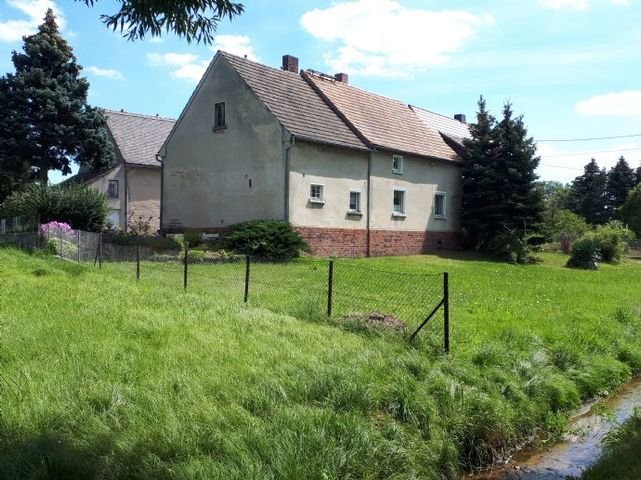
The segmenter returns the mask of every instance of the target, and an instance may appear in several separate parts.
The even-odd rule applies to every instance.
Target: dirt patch
[[[359,323],[369,327],[393,330],[399,332],[405,332],[408,326],[401,320],[391,315],[378,312],[374,312],[367,314],[355,312],[346,316],[345,320]]]

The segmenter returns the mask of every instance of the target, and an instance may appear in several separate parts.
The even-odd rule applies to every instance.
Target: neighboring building
[[[458,154],[462,139],[469,134],[463,118],[458,121],[350,86],[344,73],[332,77],[312,71],[298,72],[298,58],[283,56],[283,68],[279,70],[219,51],[208,68],[160,152],[163,164],[163,183],[160,230],[165,234],[186,231],[223,232],[233,224],[252,219],[283,219],[296,227],[309,242],[315,254],[347,256],[410,254],[457,246],[460,234],[461,172]]]
[[[107,194],[110,209],[109,220],[112,226],[126,231],[131,222],[140,218],[150,223],[152,232],[156,232],[160,225],[161,164],[157,158],[158,152],[175,124],[175,120],[154,116],[143,115],[121,111],[103,110],[107,123],[108,131],[113,144],[116,161],[115,167],[98,173],[81,170],[71,181],[82,181]]]

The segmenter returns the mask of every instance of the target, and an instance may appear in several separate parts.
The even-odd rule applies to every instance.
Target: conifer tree
[[[608,215],[606,197],[607,175],[605,169],[601,169],[593,158],[584,168],[583,175],[576,177],[571,186],[570,201],[570,209],[579,215],[585,218],[588,223],[595,224],[602,224],[608,222]]]
[[[508,102],[504,107],[502,120],[498,122],[487,112],[485,100],[481,97],[478,105],[477,122],[470,127],[471,138],[464,142],[465,150],[463,157],[463,189],[462,222],[471,244],[481,250],[486,250],[494,239],[508,231],[516,232],[523,238],[527,231],[535,231],[540,225],[544,208],[541,190],[537,184],[535,170],[539,163],[533,138],[529,137],[521,116],[514,118],[511,106]]]
[[[7,133],[0,138],[0,163],[10,163],[19,157],[28,163],[33,173],[41,183],[47,184],[49,170],[58,170],[65,174],[71,173],[71,162],[83,163],[95,170],[109,165],[114,157],[105,126],[105,119],[101,112],[87,104],[88,81],[80,76],[81,68],[77,63],[71,47],[60,35],[52,10],[48,10],[43,23],[36,34],[23,38],[23,52],[12,52],[12,58],[16,74],[8,74],[0,80],[3,87],[0,92],[4,99],[0,100],[1,105],[7,105],[2,125]]]
[[[607,200],[608,216],[610,219],[617,218],[617,211],[625,202],[630,191],[635,185],[635,173],[622,155],[615,166],[608,172],[606,189],[607,193]]]

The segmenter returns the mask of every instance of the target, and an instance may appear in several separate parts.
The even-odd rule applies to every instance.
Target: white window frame
[[[362,213],[362,189],[358,188],[351,188],[349,192],[348,205],[348,213],[350,214],[361,215]],[[354,193],[358,194],[358,202],[357,209],[352,209],[351,206],[351,199],[352,193]]]
[[[392,158],[392,173],[400,175],[404,174],[403,173],[403,167],[404,159],[402,155],[393,155]],[[398,168],[395,167],[395,164],[397,160],[398,162]]]
[[[309,189],[309,202],[315,204],[324,204],[325,202],[324,189],[324,185],[323,184],[315,183],[311,183]],[[320,195],[316,197],[312,195],[312,191],[314,187],[320,187],[319,191]]]
[[[438,219],[447,219],[447,193],[443,191],[436,191],[434,197],[434,217]],[[442,198],[442,213],[440,214],[436,213],[437,198]]]
[[[406,189],[402,188],[393,188],[393,194],[392,217],[406,218],[406,208],[407,202],[406,193]],[[400,207],[401,207],[400,211],[395,210],[395,202],[394,197],[397,192],[402,193],[402,199]]]

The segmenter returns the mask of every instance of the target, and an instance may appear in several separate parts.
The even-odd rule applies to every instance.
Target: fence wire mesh
[[[0,245],[14,246],[22,249],[31,251],[39,247],[38,221],[36,219],[21,217],[13,217],[9,218],[0,218]]]

